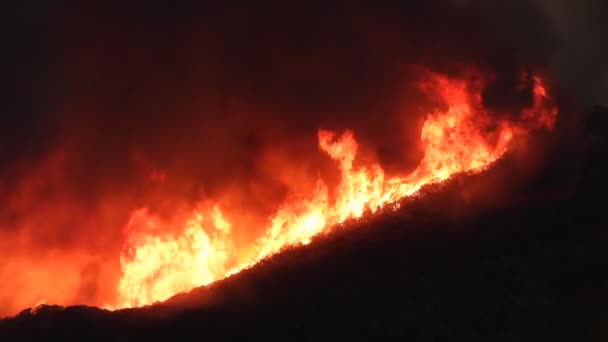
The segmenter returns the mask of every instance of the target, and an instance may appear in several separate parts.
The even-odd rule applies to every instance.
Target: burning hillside
[[[604,186],[598,181],[605,174],[607,141],[600,128],[606,126],[606,110],[599,110],[583,122],[587,133],[569,136],[542,149],[548,158],[530,179],[510,183],[502,189],[500,181],[513,174],[513,167],[521,156],[508,152],[483,173],[456,175],[444,182],[422,188],[416,196],[405,197],[398,202],[400,208],[346,223],[328,234],[315,237],[311,244],[288,249],[230,277],[176,296],[161,304],[143,308],[111,311],[82,306],[64,307],[43,305],[23,312],[13,318],[0,321],[0,335],[10,340],[141,340],[174,339],[186,340],[244,338],[308,340],[321,337],[384,338],[408,336],[414,339],[503,340],[604,341],[607,333],[605,324],[608,278],[605,274],[606,247]],[[588,143],[572,145],[572,137]],[[211,219],[220,220],[211,208]],[[503,193],[498,202],[494,192]]]
[[[501,197],[496,188],[507,188],[542,167],[540,152],[547,142],[537,137],[552,132],[576,112],[578,88],[590,88],[590,80],[563,83],[566,70],[553,63],[563,47],[553,23],[562,20],[553,7],[519,0],[508,6],[480,1],[430,0],[395,5],[352,2],[347,6],[275,1],[262,4],[234,6],[196,2],[138,5],[107,2],[66,3],[41,7],[35,15],[25,8],[8,22],[20,27],[19,34],[6,54],[5,111],[11,116],[0,125],[0,286],[0,318],[40,304],[87,305],[113,310],[142,307],[241,273],[292,247],[308,245],[314,238],[342,230],[352,222],[402,210],[402,206],[429,187],[441,186],[455,177],[481,175],[512,153],[522,158],[517,175],[507,175],[464,193],[479,191]]]
[[[234,218],[225,216],[218,204],[201,203],[196,209],[176,221],[177,228],[164,229],[163,225],[171,224],[149,214],[145,207],[134,212],[127,227],[129,237],[121,257],[122,277],[118,286],[120,297],[118,307],[140,306],[167,299],[173,295],[223,278],[253,264],[291,245],[309,243],[312,237],[326,231],[348,219],[359,218],[366,213],[373,214],[381,208],[393,205],[403,197],[412,196],[425,185],[444,181],[454,174],[483,171],[506,152],[512,140],[532,129],[542,128],[551,129],[555,122],[557,111],[540,79],[536,76],[522,74],[520,88],[532,92],[532,102],[518,114],[509,113],[510,121],[490,112],[481,103],[481,93],[487,80],[475,73],[468,80],[453,80],[430,72],[420,86],[444,108],[428,114],[421,128],[420,141],[424,156],[417,167],[409,174],[388,177],[378,164],[354,166],[358,147],[353,132],[347,131],[339,135],[331,131],[318,130],[319,148],[338,164],[341,174],[338,186],[331,190],[322,179],[318,179],[316,187],[311,193],[290,194],[288,198],[270,218],[267,227],[261,230],[263,234],[252,243],[252,248],[237,248],[230,234],[232,229],[238,229]],[[162,235],[163,230],[173,233]]]

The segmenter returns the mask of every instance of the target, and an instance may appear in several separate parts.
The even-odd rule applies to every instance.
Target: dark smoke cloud
[[[451,1],[423,1],[372,5],[354,2],[329,5],[277,1],[238,6],[204,3],[148,2],[144,4],[112,4],[108,2],[58,2],[54,5],[25,4],[16,12],[5,11],[1,21],[5,50],[0,59],[3,115],[0,127],[0,201],[7,204],[0,208],[1,258],[15,261],[0,270],[1,277],[20,277],[14,270],[40,259],[64,271],[66,287],[74,293],[60,300],[98,304],[111,297],[118,271],[118,256],[123,238],[121,229],[132,210],[145,205],[166,216],[203,198],[221,199],[233,211],[255,207],[253,221],[263,220],[289,191],[304,191],[313,186],[319,173],[336,180],[334,164],[317,151],[316,129],[353,129],[367,157],[377,159],[390,173],[412,169],[421,157],[417,144],[421,114],[406,109],[423,106],[429,101],[414,89],[416,74],[408,71],[411,65],[423,65],[437,71],[456,75],[470,62],[499,76],[484,95],[486,105],[500,109],[513,103],[526,103],[529,92],[514,91],[516,72],[522,68],[540,69],[557,79],[558,85],[583,101],[601,102],[606,99],[605,52],[598,48],[603,29],[600,2],[532,1],[499,2],[455,0]],[[0,293],[0,307],[15,308],[6,293]]]
[[[516,54],[529,57],[537,56],[542,65],[550,70],[552,76],[556,78],[557,85],[576,101],[584,105],[608,105],[608,49],[603,42],[608,32],[608,3],[600,0],[583,0],[579,1],[559,0],[540,0],[528,1],[524,0],[506,1],[451,0],[454,6],[476,10],[480,10],[486,13],[488,20],[499,28],[499,33],[513,44]]]
[[[604,43],[608,32],[608,5],[607,1],[589,0],[576,1],[558,0],[554,1],[544,0],[537,0],[539,6],[548,19],[550,26],[558,41],[557,53],[551,58],[551,68],[556,71],[560,84],[587,104],[595,104],[608,105],[608,49]]]

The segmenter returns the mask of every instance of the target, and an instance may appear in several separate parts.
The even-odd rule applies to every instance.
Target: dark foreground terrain
[[[508,156],[483,175],[460,177],[443,186],[427,188],[419,198],[407,200],[398,212],[348,224],[304,247],[294,248],[236,276],[173,298],[163,304],[148,308],[111,312],[89,307],[41,307],[34,313],[27,309],[17,316],[0,322],[0,341],[43,340],[108,341],[149,340],[221,340],[243,337],[285,340],[314,340],[342,336],[367,340],[403,334],[410,341],[456,340],[463,341],[608,341],[608,244],[606,190],[608,111],[596,109],[587,116],[579,130],[573,133],[563,127],[551,138],[539,137],[540,145],[547,145],[534,157]],[[524,172],[515,167],[528,164],[543,165]]]

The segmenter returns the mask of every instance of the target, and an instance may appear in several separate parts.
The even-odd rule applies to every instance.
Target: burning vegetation
[[[532,104],[507,120],[488,112],[481,103],[481,91],[487,81],[481,75],[473,73],[468,80],[455,80],[428,71],[420,87],[443,108],[427,114],[419,137],[424,156],[412,173],[388,177],[378,163],[354,166],[358,145],[353,132],[347,131],[339,135],[332,131],[318,130],[318,142],[320,150],[328,155],[340,169],[341,177],[337,187],[330,189],[322,179],[318,179],[316,187],[311,193],[290,194],[288,198],[269,219],[262,235],[252,242],[253,248],[238,248],[231,238],[231,229],[238,229],[234,219],[223,214],[218,204],[201,203],[191,212],[173,222],[164,222],[144,208],[134,211],[127,226],[128,238],[121,256],[122,277],[118,285],[119,297],[117,307],[141,306],[164,300],[175,294],[218,280],[252,265],[288,246],[299,244],[308,244],[313,236],[325,232],[349,219],[356,219],[394,204],[404,197],[413,195],[425,185],[444,181],[458,173],[476,173],[484,170],[507,151],[512,140],[532,129],[552,129],[556,119],[557,109],[548,95],[545,86],[537,76],[522,74],[522,82],[530,83],[533,96]],[[162,225],[178,226],[166,229]]]
[[[557,88],[546,63],[552,47],[538,12],[529,11],[530,32],[508,31],[489,21],[485,7],[453,1],[430,1],[405,4],[401,7],[354,5],[348,9],[326,8],[325,12],[303,2],[297,10],[280,2],[254,8],[207,5],[151,6],[144,14],[138,6],[91,5],[60,8],[50,16],[38,38],[47,58],[37,79],[53,93],[28,89],[24,102],[40,103],[34,114],[7,128],[0,138],[14,144],[0,151],[0,178],[0,232],[0,316],[10,315],[37,304],[92,305],[114,310],[148,305],[234,275],[292,246],[309,244],[314,237],[342,228],[346,222],[397,209],[403,199],[416,196],[426,185],[438,185],[458,175],[482,173],[528,137],[555,128],[558,114]]]

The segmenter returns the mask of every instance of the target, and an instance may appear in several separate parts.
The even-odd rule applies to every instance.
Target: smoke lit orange
[[[252,249],[244,250],[235,247],[230,233],[237,228],[231,218],[224,215],[217,204],[202,204],[179,222],[165,222],[144,209],[134,211],[127,227],[128,237],[121,257],[122,277],[118,285],[119,299],[111,308],[140,306],[164,300],[177,293],[216,281],[250,266],[290,245],[307,244],[315,236],[348,219],[361,217],[367,212],[373,213],[406,197],[414,194],[427,184],[442,182],[458,173],[483,171],[506,152],[515,137],[537,128],[552,129],[558,112],[539,77],[532,77],[534,102],[513,120],[500,119],[487,111],[481,104],[481,81],[453,80],[431,72],[420,85],[422,90],[445,107],[428,113],[419,136],[424,156],[415,170],[409,174],[388,177],[379,164],[373,163],[359,167],[353,166],[359,147],[353,131],[338,133],[322,129],[317,132],[319,149],[335,161],[341,172],[341,182],[331,190],[323,179],[318,179],[316,188],[309,194],[292,194],[268,220],[264,233],[255,242]],[[168,234],[165,225],[171,225],[177,233]]]

